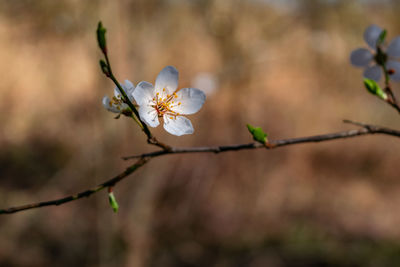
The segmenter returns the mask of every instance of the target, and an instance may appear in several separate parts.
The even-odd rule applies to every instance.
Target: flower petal
[[[361,67],[366,67],[370,63],[373,58],[373,55],[368,49],[364,48],[360,48],[353,50],[350,55],[350,61],[354,66]]]
[[[139,83],[131,94],[135,100],[138,105],[140,105],[140,106],[149,104],[149,100],[151,103],[153,96],[154,98],[154,88],[152,84],[148,82],[144,81],[143,81]]]
[[[168,66],[161,70],[161,71],[157,77],[155,83],[155,93],[159,93],[163,98],[168,94],[170,95],[177,89],[178,85],[178,76],[179,76],[178,72],[176,68],[172,66]]]
[[[171,109],[175,112],[186,115],[195,113],[200,110],[200,109],[204,103],[206,98],[205,94],[200,90],[196,88],[183,88],[176,93],[177,98],[173,98],[174,103],[172,103]]]
[[[114,96],[119,99],[122,99],[122,97],[118,88],[119,87],[115,87],[114,90]],[[122,85],[121,86],[122,88]]]
[[[151,127],[156,127],[159,125],[159,121],[158,117],[157,112],[154,108],[148,105],[141,105],[139,108],[139,115],[142,121],[143,121],[148,125]]]
[[[120,113],[120,111],[116,106],[112,104],[108,96],[104,96],[102,100],[102,103],[106,110],[107,110],[114,113]]]
[[[390,75],[390,78],[394,80],[395,81],[400,81],[400,62],[391,60],[389,60],[386,65],[387,69],[388,70],[392,70],[394,73]]]
[[[133,91],[134,90],[134,86],[129,80],[125,80],[125,82],[124,84],[120,84],[122,88],[125,92],[130,100],[132,100],[130,96],[130,95]],[[115,87],[114,90],[114,96],[119,99],[122,99],[122,97],[118,88],[119,87]]]
[[[190,120],[182,116],[178,116],[172,117],[168,115],[163,115],[164,121],[164,129],[171,134],[178,136],[189,134],[193,134],[194,130]]]
[[[375,66],[367,67],[364,71],[363,76],[366,78],[371,79],[377,81],[379,81],[381,77],[382,74],[381,67],[377,65],[373,65]]]
[[[133,96],[132,94],[135,89],[135,87],[133,83],[128,80],[125,80],[124,87],[123,87],[129,99],[130,100],[132,101],[133,100]]]
[[[374,49],[376,48],[377,41],[382,31],[382,29],[378,26],[374,24],[372,25],[371,25],[365,30],[364,35],[364,39],[369,46]]]
[[[391,41],[387,49],[387,53],[389,57],[398,58],[400,58],[400,36],[398,37],[397,37]]]

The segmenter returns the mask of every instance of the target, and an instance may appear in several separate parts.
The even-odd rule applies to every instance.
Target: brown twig
[[[13,207],[8,208],[0,210],[0,214],[9,214],[31,209],[38,208],[46,206],[56,206],[60,205],[76,200],[80,199],[84,197],[88,197],[95,193],[96,193],[106,188],[112,187],[119,182],[131,174],[139,168],[148,162],[150,158],[140,158],[136,163],[130,166],[123,172],[118,175],[91,189],[86,190],[79,193],[62,198],[49,201],[40,202]]]
[[[348,120],[344,120],[344,122],[354,124],[363,127],[362,129],[358,129],[327,134],[304,137],[276,140],[270,141],[267,147],[263,144],[256,142],[244,144],[223,146],[204,147],[182,148],[172,148],[168,151],[162,150],[131,156],[123,157],[124,160],[133,159],[143,157],[156,157],[168,154],[197,153],[218,153],[230,151],[234,151],[248,149],[254,149],[263,148],[272,149],[284,146],[297,144],[327,141],[337,139],[341,139],[354,137],[363,135],[376,134],[383,134],[400,137],[400,131],[382,127],[359,123]]]
[[[140,158],[137,162],[126,169],[125,171],[109,180],[91,189],[81,192],[77,194],[54,200],[29,204],[0,210],[0,214],[8,214],[41,207],[56,205],[56,206],[82,198],[87,197],[105,188],[113,186],[145,164],[152,158],[169,154],[196,153],[219,153],[231,151],[235,151],[249,149],[256,149],[260,148],[273,149],[280,147],[297,144],[306,143],[318,142],[355,137],[364,135],[381,134],[400,137],[400,131],[388,128],[365,124],[348,120],[344,120],[344,122],[356,125],[362,127],[361,129],[356,129],[345,131],[312,136],[286,139],[276,140],[270,141],[267,145],[256,142],[244,144],[240,144],[224,146],[204,147],[182,148],[172,147],[168,150],[161,150],[123,158],[125,159]]]
[[[400,113],[400,107],[396,101],[394,97],[393,93],[391,93],[392,98],[389,98],[385,101],[399,112],[397,113]]]
[[[389,97],[385,100],[384,101],[394,108],[400,113],[400,107],[392,90],[391,87],[389,74],[389,70],[387,69],[385,64],[382,64],[381,66],[384,74],[385,82],[384,80],[385,86],[384,90]]]

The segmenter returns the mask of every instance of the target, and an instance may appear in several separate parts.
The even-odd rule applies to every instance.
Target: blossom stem
[[[114,83],[123,97],[124,102],[128,105],[137,118],[136,122],[140,122],[139,125],[145,133],[146,134],[148,138],[152,138],[152,135],[150,131],[147,126],[143,126],[146,125],[140,121],[140,117],[138,112],[136,108],[129,99],[127,95],[114,75],[112,71],[111,65],[108,57],[108,53],[106,51],[104,54],[106,61],[106,62],[108,69],[108,76]]]
[[[106,76],[112,80],[117,87],[119,91],[123,97],[124,102],[128,105],[134,114],[132,114],[132,117],[135,121],[141,127],[142,131],[146,134],[148,143],[160,147],[165,150],[169,150],[170,148],[169,146],[163,143],[158,141],[152,134],[148,127],[140,118],[140,116],[137,109],[132,103],[129,99],[127,95],[114,75],[112,71],[111,65],[109,60],[107,51],[102,51],[105,57],[106,63],[108,68],[108,72]]]
[[[141,128],[144,132],[143,122],[142,124],[132,112],[130,115],[130,116]]]
[[[394,94],[392,90],[391,89],[390,81],[390,77],[386,66],[384,62],[381,66],[384,73],[385,79],[385,91],[389,96],[389,98],[385,101],[394,108],[400,113],[400,107],[398,104]]]

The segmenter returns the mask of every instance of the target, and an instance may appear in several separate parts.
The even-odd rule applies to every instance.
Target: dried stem
[[[79,193],[62,198],[49,201],[40,202],[14,207],[3,209],[0,210],[0,214],[9,214],[31,209],[38,208],[46,206],[56,206],[60,205],[76,200],[80,199],[84,197],[88,197],[95,193],[96,193],[106,188],[112,188],[116,184],[131,174],[139,168],[149,161],[150,158],[140,158],[136,163],[130,166],[123,172],[116,176],[93,188],[83,191]]]
[[[114,186],[123,179],[131,174],[150,160],[155,157],[170,154],[195,153],[220,153],[230,151],[236,151],[248,149],[256,149],[260,148],[273,149],[280,147],[297,144],[305,143],[320,142],[338,139],[342,139],[360,136],[364,135],[381,134],[400,137],[400,131],[388,128],[365,124],[348,120],[344,120],[344,122],[356,125],[362,127],[361,129],[356,129],[345,131],[312,136],[277,140],[270,141],[267,145],[255,142],[251,143],[222,146],[204,147],[182,148],[172,147],[166,151],[165,149],[144,154],[126,157],[124,159],[140,158],[139,160],[125,170],[125,171],[109,180],[91,189],[66,197],[54,200],[29,204],[21,206],[7,208],[0,210],[0,214],[8,214],[41,207],[56,205],[56,206],[82,198],[87,197],[104,189],[105,188]]]

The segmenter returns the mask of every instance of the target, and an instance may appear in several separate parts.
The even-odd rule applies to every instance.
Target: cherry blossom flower
[[[163,125],[165,130],[171,134],[179,136],[187,134],[192,134],[194,131],[191,121],[182,115],[187,115],[195,113],[200,110],[206,98],[205,94],[201,90],[194,88],[189,88],[177,89],[178,85],[178,72],[176,68],[172,66],[166,66],[159,74],[156,79],[154,87],[151,83],[143,81],[138,84],[132,94],[136,102],[139,106],[139,113],[141,120],[151,127],[157,127],[159,124],[159,118],[163,117]]]
[[[114,89],[114,95],[111,100],[108,96],[104,96],[102,100],[103,106],[109,111],[115,113],[121,113],[125,110],[129,108],[127,104],[125,103],[124,102],[118,88],[116,86]],[[130,101],[134,101],[133,100],[132,94],[135,88],[133,84],[128,80],[127,81],[126,79],[124,84],[120,84],[123,89],[127,95]]]
[[[400,62],[395,59],[400,59],[400,36],[397,37],[390,42],[388,46],[382,45],[377,45],[378,40],[383,30],[378,25],[371,25],[364,31],[364,39],[370,48],[359,48],[352,51],[350,56],[350,60],[353,65],[357,67],[363,67],[364,71],[363,76],[370,79],[377,81],[381,78],[383,72],[382,69],[383,64],[389,72],[390,78],[396,81],[400,81]]]

